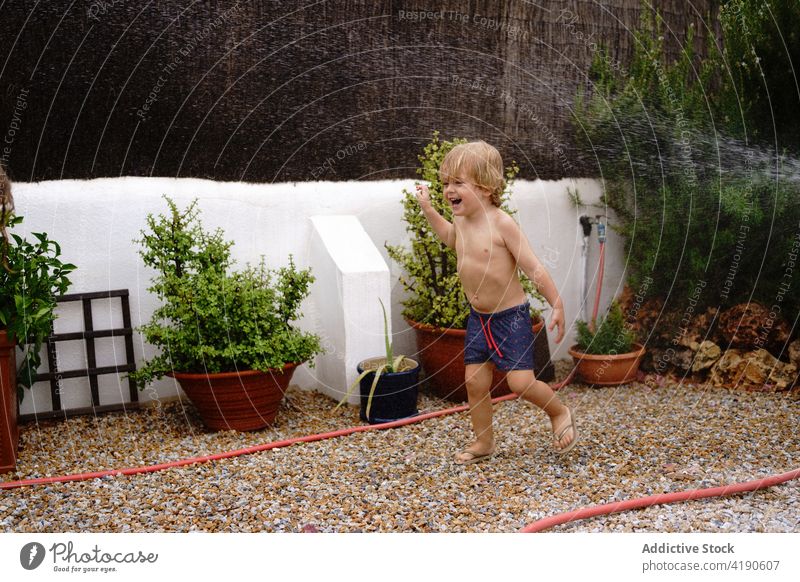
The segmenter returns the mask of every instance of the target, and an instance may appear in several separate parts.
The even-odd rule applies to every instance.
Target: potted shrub
[[[0,166],[0,473],[13,470],[15,466],[18,439],[17,424],[18,403],[24,398],[24,388],[31,388],[41,361],[41,346],[50,333],[55,316],[56,298],[68,289],[70,282],[67,276],[76,266],[60,261],[61,247],[45,233],[31,233],[35,241],[31,242],[8,230],[22,223],[23,217],[15,215],[10,183]],[[25,349],[18,367],[17,365],[17,344]]]
[[[632,381],[635,377],[646,349],[635,341],[635,333],[626,323],[620,307],[615,301],[610,307],[606,317],[593,327],[583,321],[577,321],[577,344],[568,349],[576,364],[578,377],[587,384],[602,385],[617,385]]]
[[[360,385],[360,420],[375,424],[384,423],[416,415],[417,411],[418,381],[420,368],[418,362],[402,355],[394,356],[388,332],[388,322],[384,305],[381,300],[381,307],[383,311],[384,323],[385,355],[364,360],[357,365],[358,376],[336,408],[338,408],[345,402],[356,385]]]
[[[222,231],[206,232],[199,221],[196,199],[183,212],[165,195],[169,210],[167,215],[147,216],[148,231],[142,231],[140,254],[145,264],[156,271],[150,289],[163,303],[154,313],[150,322],[138,329],[149,343],[161,348],[161,353],[143,364],[131,377],[142,388],[154,380],[167,375],[175,378],[197,409],[205,425],[212,430],[256,430],[272,423],[295,368],[322,351],[317,335],[300,331],[293,323],[300,316],[299,309],[314,279],[309,270],[297,270],[290,255],[288,266],[275,270],[267,269],[262,258],[259,264],[232,273],[231,243],[224,240]]]
[[[464,380],[463,347],[470,307],[458,277],[456,253],[440,240],[429,226],[413,193],[404,190],[404,219],[411,237],[411,247],[386,245],[389,256],[403,268],[405,275],[400,277],[400,281],[409,296],[403,301],[403,316],[416,333],[418,353],[429,384],[438,396],[461,402],[468,400]],[[416,171],[430,186],[431,203],[442,216],[452,222],[452,210],[443,197],[443,186],[438,173],[441,162],[451,149],[467,140],[457,139],[452,141],[440,140],[438,132],[434,130],[432,139],[419,157],[422,166]],[[548,381],[554,378],[554,368],[551,361],[544,322],[538,310],[532,309],[535,339],[535,372],[541,380]],[[510,393],[503,374],[496,370],[491,395],[496,396]],[[503,196],[503,210],[513,215],[505,201],[511,184],[519,169],[513,162],[506,170],[506,180],[509,186]],[[540,304],[544,301],[527,278],[520,272],[520,279],[527,294],[536,300],[531,305]]]

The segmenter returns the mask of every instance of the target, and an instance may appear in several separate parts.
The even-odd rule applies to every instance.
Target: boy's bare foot
[[[487,447],[478,443],[473,443],[473,445],[455,455],[455,463],[463,465],[475,463],[491,458],[495,452],[495,448],[493,444],[489,447]]]
[[[572,411],[568,406],[563,406],[563,411],[551,417],[555,452],[564,454],[575,445],[577,440],[577,431]]]

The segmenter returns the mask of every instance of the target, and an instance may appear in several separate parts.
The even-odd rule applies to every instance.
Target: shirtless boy
[[[444,195],[453,210],[453,222],[446,221],[432,206],[427,186],[417,185],[417,199],[430,225],[445,244],[456,251],[459,277],[471,306],[465,343],[466,385],[475,441],[454,457],[457,464],[469,464],[489,459],[495,451],[490,392],[494,366],[505,372],[510,390],[541,408],[550,417],[553,433],[553,449],[561,455],[572,449],[577,441],[577,430],[572,411],[563,404],[548,384],[536,379],[533,370],[533,337],[529,305],[518,276],[518,268],[525,272],[553,309],[549,331],[559,328],[555,342],[560,342],[564,334],[564,316],[562,302],[552,279],[535,255],[516,222],[500,206],[500,196],[505,187],[502,160],[498,151],[483,141],[456,145],[443,160],[439,171],[444,187]]]

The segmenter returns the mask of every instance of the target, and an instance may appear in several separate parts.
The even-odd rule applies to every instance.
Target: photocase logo
[[[45,557],[45,547],[41,544],[36,542],[32,542],[24,545],[20,553],[20,562],[23,568],[27,570],[33,570],[40,566]]]

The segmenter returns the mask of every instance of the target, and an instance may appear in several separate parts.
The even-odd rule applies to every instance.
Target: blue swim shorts
[[[470,308],[465,340],[464,359],[465,365],[478,364],[490,361],[501,371],[534,370],[534,337],[530,312],[530,303],[526,303],[492,314],[485,314]]]

